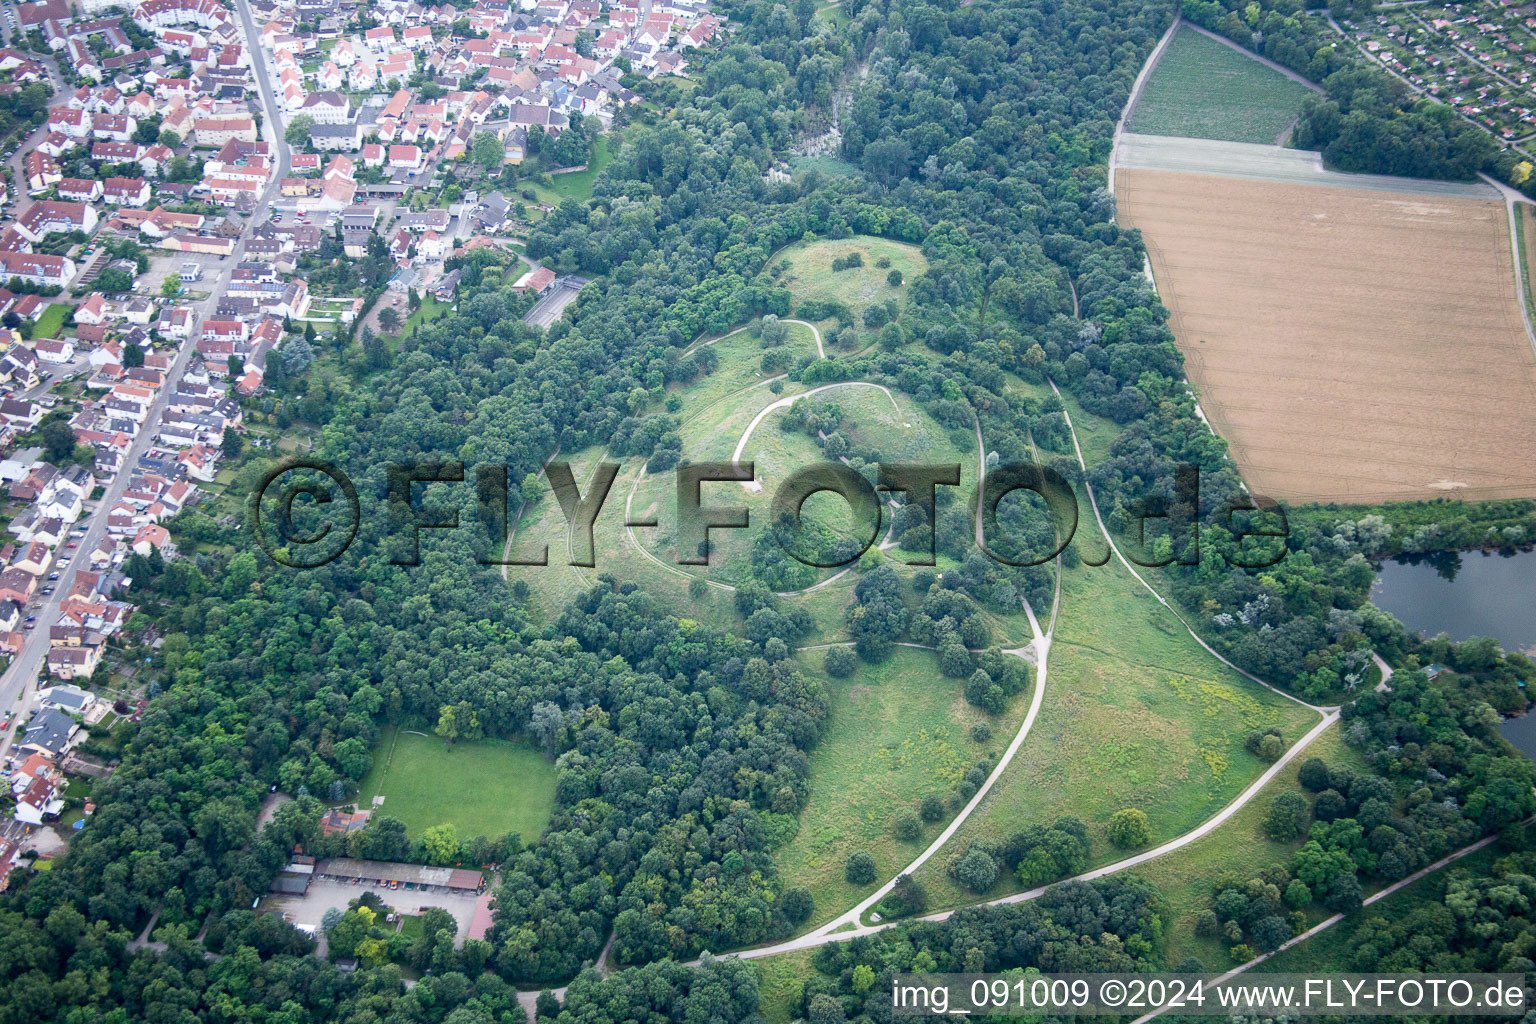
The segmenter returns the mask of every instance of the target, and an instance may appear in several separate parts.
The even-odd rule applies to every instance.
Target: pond
[[[1536,761],[1536,715],[1528,711],[1526,714],[1504,719],[1500,726],[1500,732],[1509,742],[1532,759]]]
[[[1536,651],[1536,550],[1512,553],[1446,552],[1423,556],[1407,556],[1386,561],[1372,590],[1371,601],[1394,615],[1409,628],[1427,637],[1443,632],[1458,642],[1472,636],[1491,636],[1507,650]]]

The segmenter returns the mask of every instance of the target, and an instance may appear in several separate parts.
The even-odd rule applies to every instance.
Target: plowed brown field
[[[1143,230],[1157,284],[1203,408],[1256,493],[1293,500],[1368,502],[1436,497],[1488,498],[1536,495],[1536,359],[1517,304],[1507,215],[1502,202],[1120,168],[1116,182],[1120,222]]]

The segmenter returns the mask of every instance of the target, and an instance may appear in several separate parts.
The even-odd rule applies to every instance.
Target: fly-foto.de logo
[[[769,512],[776,539],[787,555],[810,567],[831,568],[854,562],[879,541],[886,504],[915,505],[923,537],[903,536],[903,561],[914,566],[936,565],[936,514],[940,489],[960,487],[961,464],[877,463],[874,481],[843,463],[813,463],[789,474],[774,490]],[[315,568],[335,560],[358,540],[365,502],[349,474],[321,460],[289,459],[273,467],[260,480],[249,501],[248,520],[259,545],[279,564],[293,568]],[[483,463],[469,472],[463,462],[389,463],[377,503],[386,536],[403,540],[389,554],[392,565],[419,565],[423,532],[482,528],[498,552],[506,547],[510,505],[508,467]],[[1058,557],[1074,539],[1080,517],[1075,485],[1049,467],[1025,461],[991,467],[970,495],[976,513],[975,546],[990,558],[1010,566],[1037,566]],[[713,531],[749,528],[751,509],[724,501],[725,483],[758,487],[754,462],[682,463],[674,469],[676,564],[709,566]],[[1126,557],[1147,568],[1199,561],[1199,470],[1186,464],[1176,471],[1172,496],[1144,498],[1130,511],[1135,541],[1148,547],[1150,523],[1161,523],[1170,543],[1161,557],[1131,552]],[[597,463],[582,491],[568,462],[550,461],[543,471],[568,526],[568,565],[592,568],[600,561],[593,530],[621,467],[616,463]],[[1282,508],[1264,497],[1243,495],[1211,513],[1234,541],[1221,557],[1236,568],[1261,568],[1278,563],[1287,551],[1281,542],[1246,550],[1245,538],[1284,538],[1289,533]],[[810,549],[798,542],[804,506],[813,495],[835,493],[846,503],[853,523],[837,546]],[[999,506],[1012,495],[1026,496],[1048,520],[1048,543],[1016,543],[999,517]],[[472,487],[479,526],[461,523],[460,506],[424,503],[421,489],[431,485]],[[551,564],[547,546],[530,555],[480,559],[485,565],[538,566]],[[655,516],[639,517],[624,512],[625,527],[658,527]]]

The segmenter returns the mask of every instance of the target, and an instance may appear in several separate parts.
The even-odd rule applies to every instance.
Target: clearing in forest
[[[1091,839],[1091,865],[1109,863],[1141,850],[1119,850],[1107,839],[1106,826],[1115,812],[1134,807],[1148,815],[1152,847],[1193,829],[1233,800],[1268,765],[1245,748],[1248,732],[1277,728],[1288,747],[1319,721],[1317,714],[1228,670],[1200,647],[1171,613],[1151,596],[1116,560],[1101,567],[1080,565],[1063,573],[1061,604],[1044,700],[1029,737],[992,790],[941,851],[916,873],[934,909],[973,903],[984,896],[965,889],[947,874],[946,865],[979,836],[1003,840],[1029,825],[1047,825],[1067,815],[1085,823]],[[1028,889],[1004,867],[986,898]]]
[[[540,753],[521,743],[496,739],[458,742],[449,747],[438,737],[387,727],[374,753],[374,765],[359,787],[358,807],[400,820],[414,839],[434,825],[453,824],[463,841],[481,835],[494,838],[517,831],[526,842],[532,842],[546,826],[554,803],[556,776],[554,765]],[[384,796],[384,803],[374,809],[374,797]]]

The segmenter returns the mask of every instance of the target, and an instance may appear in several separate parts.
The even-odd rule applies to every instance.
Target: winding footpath
[[[1023,602],[1033,638],[1029,644],[1004,651],[1032,663],[1036,671],[1031,703],[1017,732],[984,783],[942,832],[913,860],[856,905],[805,934],[782,942],[723,954],[727,958],[758,959],[876,933],[913,920],[944,921],[965,906],[910,919],[865,922],[866,915],[892,890],[898,877],[918,870],[949,842],[990,793],[1029,736],[1043,703],[1048,677],[1048,658],[1060,605],[1061,571],[1059,559],[1049,625],[1042,630],[1032,607]],[[993,906],[1015,904],[1039,898],[1053,886],[1074,881],[1092,881],[1128,870],[1190,845],[1214,832],[1254,799],[1287,766],[1339,720],[1340,708],[1314,705],[1281,690],[1235,665],[1206,643],[1170,602],[1160,594],[1122,553],[1108,531],[1087,476],[1087,467],[1071,415],[1063,409],[1096,524],[1110,552],[1160,604],[1169,610],[1205,651],[1237,674],[1319,714],[1319,721],[1228,804],[1196,827],[1156,847],[1053,883],[968,906]],[[837,387],[868,386],[884,391],[900,414],[900,407],[886,387],[870,382],[853,381],[826,385],[773,402],[758,412],[743,430],[731,458],[739,462],[755,429],[773,411],[787,407],[798,399]],[[656,566],[682,576],[694,576],[666,563],[644,547],[628,526],[628,535],[637,550]],[[978,418],[975,425],[978,448],[978,489],[985,483],[986,450]],[[643,466],[626,500],[626,521],[637,489],[646,472]],[[748,328],[741,328],[691,347],[717,342]],[[976,516],[976,539],[982,536],[981,501]],[[1377,658],[1385,686],[1392,670]],[[847,569],[804,592],[829,584],[852,569]],[[761,386],[766,380],[721,399],[726,400]],[[712,588],[735,590],[728,584],[706,581]],[[1049,381],[1054,393],[1061,397],[1054,381]],[[1292,940],[1292,944],[1309,936],[1311,932]]]
[[[1317,712],[1321,719],[1273,764],[1221,810],[1195,828],[1157,847],[1040,887],[967,906],[992,906],[1014,904],[1037,899],[1052,887],[1069,882],[1096,880],[1128,870],[1190,845],[1213,832],[1254,799],[1276,776],[1339,719],[1339,707],[1317,707],[1278,689],[1240,669],[1212,649],[1120,553],[1104,523],[1091,488],[1084,482],[1099,530],[1111,550],[1132,575],[1163,605],[1169,608],[1202,647],[1228,667],[1283,696]],[[859,915],[887,892],[893,881],[855,908],[816,930],[783,942],[726,954],[741,959],[755,959],[876,933],[912,920],[943,921],[965,907],[959,907],[915,918],[863,924]],[[1044,693],[1045,674],[1043,657],[1037,667],[1036,690],[1031,710],[1002,763],[1006,764],[1021,745]],[[928,860],[954,833],[978,801],[973,801],[929,849],[902,872],[910,872]],[[1069,415],[1063,409],[1080,466],[1087,472],[1076,432]],[[1051,630],[1044,637],[1047,651],[1056,613],[1053,607]],[[1060,576],[1058,571],[1057,601],[1059,605]],[[988,778],[989,788],[998,772]]]
[[[1371,905],[1497,841],[1500,834],[1493,834],[1458,850],[1386,887],[1362,901],[1362,908]],[[1213,987],[1222,984],[1329,929],[1346,920],[1346,914],[1336,913],[1310,929],[1284,942],[1273,951],[1263,954],[1224,973],[1211,983]],[[1148,1013],[1135,1019],[1131,1024],[1142,1024],[1166,1013],[1173,1008],[1163,1008]]]
[[[1004,652],[1028,660],[1035,668],[1035,683],[1028,710],[1010,744],[982,786],[940,834],[904,868],[853,907],[806,933],[785,941],[723,954],[724,958],[759,959],[877,933],[915,920],[942,921],[969,907],[1009,905],[1035,900],[1057,884],[1101,879],[1153,861],[1207,837],[1245,807],[1320,736],[1341,719],[1341,706],[1317,706],[1281,689],[1234,664],[1203,639],[1184,616],[1138,570],[1114,542],[1096,500],[1079,439],[1069,412],[1062,408],[1097,529],[1113,555],[1133,578],[1176,618],[1198,645],[1228,669],[1280,696],[1318,714],[1318,721],[1220,811],[1190,830],[1151,849],[1037,888],[909,919],[865,922],[865,916],[892,890],[898,877],[917,871],[945,846],[981,804],[1026,741],[1042,706],[1048,677],[1047,664],[1060,604],[1061,570],[1059,558],[1049,625],[1042,631],[1033,609],[1023,602],[1033,638],[1029,644]],[[1114,133],[1114,141],[1108,161],[1108,189],[1114,191],[1117,148],[1128,118],[1151,72],[1184,20],[1177,17],[1156,45],[1134,83]],[[770,414],[801,398],[837,387],[862,386],[879,388],[901,412],[889,390],[872,382],[856,381],[825,385],[778,400],[761,409],[743,431],[732,454],[732,462],[739,462],[755,429]],[[1363,900],[1367,906],[1496,841],[1491,835],[1412,874]],[[1336,914],[1264,955],[1227,972],[1221,980],[1229,979],[1341,922],[1345,915]],[[986,476],[986,451],[979,418],[975,424],[978,452],[978,496]],[[645,548],[628,528],[629,538],[637,550],[658,567],[683,576],[694,576],[664,562]],[[1393,669],[1373,651],[1372,659],[1382,674],[1376,692],[1388,691]],[[688,347],[686,354],[749,329],[751,324]],[[782,320],[812,328],[820,358],[826,358],[820,331],[806,321]],[[982,502],[978,497],[975,528],[977,543],[982,541]],[[626,519],[637,488],[646,474],[643,466],[626,503]],[[845,570],[803,592],[828,585],[850,570]],[[734,591],[730,585],[706,580],[710,587]],[[1159,1015],[1159,1010],[1132,1023],[1141,1024]],[[1054,381],[1046,378],[1054,394],[1062,396]],[[1073,287],[1074,314],[1078,300]]]

